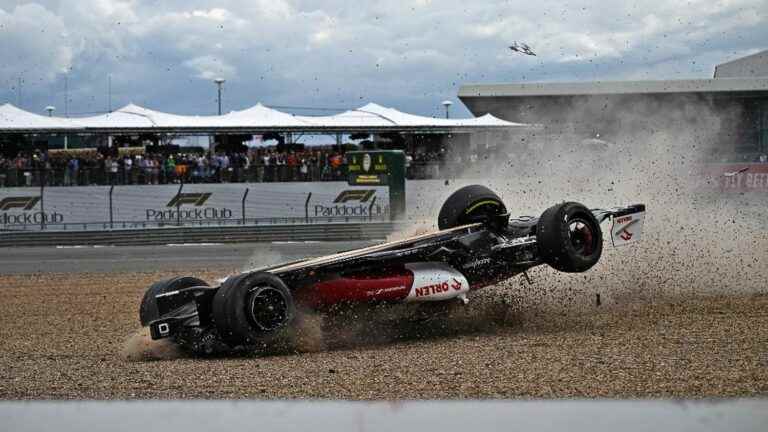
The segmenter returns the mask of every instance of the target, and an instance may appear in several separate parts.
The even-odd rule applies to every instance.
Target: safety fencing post
[[[41,230],[45,230],[45,220],[44,195],[44,188],[46,175],[46,171],[44,168],[40,170],[40,174],[39,178],[40,184],[40,227]]]
[[[373,215],[372,210],[376,200],[376,196],[374,195],[370,205],[369,206],[369,220],[372,221],[373,219]]]
[[[305,221],[308,225],[309,223],[309,214],[308,207],[312,194],[312,192],[309,192],[306,199],[305,204]]]
[[[109,198],[109,219],[110,229],[113,229],[113,196],[114,184],[110,186],[108,198]]]
[[[183,179],[180,183],[179,189],[177,193],[176,207],[177,211],[177,226],[182,226],[181,223],[181,214],[180,210],[181,204],[181,194],[184,186]]]
[[[246,188],[243,195],[241,204],[242,206],[242,224],[245,225],[246,223],[246,200],[249,192],[249,188]]]

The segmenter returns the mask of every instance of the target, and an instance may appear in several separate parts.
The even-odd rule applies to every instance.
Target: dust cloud
[[[169,339],[156,340],[152,340],[149,331],[149,327],[143,327],[127,339],[124,344],[120,354],[124,360],[131,361],[166,360],[181,358],[186,355],[180,347]]]
[[[429,225],[434,229],[438,210],[445,198],[461,186],[476,183],[485,184],[501,196],[513,216],[538,215],[549,206],[564,201],[578,201],[590,208],[607,208],[639,203],[648,205],[642,242],[614,249],[607,240],[601,262],[589,271],[581,274],[559,273],[543,265],[530,271],[533,284],[512,280],[498,288],[509,287],[518,299],[532,304],[591,305],[597,293],[610,303],[715,294],[765,293],[768,276],[768,208],[764,194],[727,194],[717,191],[718,179],[705,177],[701,172],[701,164],[738,135],[733,129],[733,113],[719,110],[700,100],[682,100],[672,107],[649,102],[621,108],[615,115],[621,127],[606,137],[585,138],[572,131],[552,131],[542,126],[529,135],[496,144],[495,155],[467,168],[452,180],[428,182],[411,191],[422,198],[418,210],[408,215],[418,222],[402,231],[408,235]],[[583,116],[574,108],[566,124],[589,125],[592,117]]]
[[[648,205],[642,242],[614,249],[606,239],[601,261],[587,272],[575,274],[560,273],[544,265],[529,270],[530,282],[520,276],[473,293],[469,305],[400,305],[386,310],[351,308],[330,314],[314,316],[313,347],[333,348],[383,343],[412,338],[456,335],[471,332],[492,332],[517,326],[545,326],[578,314],[596,312],[596,299],[599,294],[602,310],[621,309],[628,305],[692,299],[698,296],[768,293],[768,209],[763,195],[727,194],[718,191],[718,178],[707,178],[700,169],[723,142],[735,135],[725,120],[733,117],[694,100],[675,107],[636,105],[617,114],[623,128],[607,138],[581,138],[571,131],[551,132],[542,127],[522,139],[496,143],[495,155],[463,170],[447,180],[409,182],[409,222],[387,239],[392,241],[437,230],[436,217],[444,200],[457,189],[468,184],[485,184],[501,196],[513,217],[526,215],[537,216],[550,206],[565,201],[578,201],[590,208],[608,208],[641,203]],[[567,123],[582,124],[590,122],[575,112]],[[608,220],[602,225],[605,233],[610,229]]]
[[[272,248],[270,244],[264,243],[266,244],[260,244],[258,248],[254,251],[245,264],[241,267],[241,272],[246,272],[283,263],[285,260],[284,256],[280,253]]]
[[[522,312],[506,300],[498,297],[491,291],[487,291],[465,306],[462,302],[434,302],[379,305],[374,306],[365,304],[339,306],[326,311],[303,311],[287,340],[291,349],[297,352],[314,352],[332,350],[354,349],[363,346],[373,346],[405,341],[483,333],[496,333],[502,328],[513,328],[522,322]]]
[[[606,240],[601,261],[587,272],[575,274],[560,273],[544,265],[529,270],[530,282],[520,276],[473,293],[467,306],[449,304],[444,311],[434,311],[435,305],[398,305],[385,308],[353,307],[327,312],[304,312],[290,338],[295,351],[310,352],[413,339],[499,330],[520,325],[536,325],[566,318],[559,314],[594,312],[596,295],[600,295],[603,310],[628,305],[692,299],[698,296],[768,293],[768,209],[764,195],[719,193],[718,179],[705,177],[699,169],[724,140],[734,136],[725,115],[705,105],[694,103],[675,108],[642,106],[619,113],[623,128],[607,137],[585,139],[567,131],[554,132],[541,128],[522,138],[496,143],[495,155],[468,168],[448,180],[409,182],[409,211],[409,224],[389,238],[395,240],[434,231],[441,203],[454,191],[467,184],[483,184],[500,194],[512,216],[539,215],[549,206],[565,201],[578,201],[590,208],[608,208],[639,203],[648,205],[642,241],[617,249]],[[244,269],[280,262],[281,257],[269,250],[256,251]],[[132,358],[153,358],[158,356],[140,340],[128,344]],[[576,112],[568,123],[589,123]]]

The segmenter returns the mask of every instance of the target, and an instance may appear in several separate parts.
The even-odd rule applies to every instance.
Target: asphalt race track
[[[117,246],[113,247],[87,246],[31,247],[7,248],[0,248],[0,274],[51,273],[96,272],[136,272],[166,270],[190,270],[219,267],[223,269],[240,268],[251,263],[253,267],[266,264],[270,261],[283,260],[288,261],[316,255],[323,255],[374,244],[368,241],[347,241],[345,242],[284,242],[262,243],[220,244],[215,243],[189,244],[176,244],[157,246]]]
[[[265,399],[300,398],[385,399],[457,398],[560,398],[564,397],[663,398],[758,397],[768,396],[768,295],[761,293],[688,297],[624,298],[606,299],[599,308],[589,301],[593,294],[572,289],[581,285],[581,275],[554,275],[548,292],[525,291],[519,281],[479,292],[467,306],[454,309],[448,316],[414,326],[409,307],[374,311],[351,311],[340,317],[316,316],[295,346],[273,352],[212,358],[189,358],[168,345],[149,344],[139,333],[137,309],[145,288],[156,280],[180,274],[196,275],[211,281],[247,267],[355,247],[362,243],[286,243],[251,245],[194,245],[150,247],[8,249],[0,251],[0,344],[0,399],[250,398]],[[534,278],[546,276],[547,268]]]

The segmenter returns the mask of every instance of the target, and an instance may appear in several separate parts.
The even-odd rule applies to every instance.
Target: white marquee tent
[[[387,108],[374,103],[370,103],[353,111],[347,111],[337,115],[320,117],[302,117],[306,122],[321,125],[332,125],[336,127],[363,127],[372,126],[385,127],[389,126],[400,127],[422,127],[426,128],[443,127],[447,128],[476,127],[510,127],[522,125],[501,120],[489,114],[477,118],[459,119],[453,119],[433,118],[405,113],[392,108]]]
[[[71,120],[44,116],[22,110],[8,103],[0,105],[0,132],[48,131],[71,130],[81,129],[80,127],[74,124]]]
[[[480,117],[464,119],[452,119],[434,118],[404,113],[395,109],[370,103],[360,108],[329,116],[301,116],[283,112],[258,104],[250,108],[217,116],[188,116],[161,112],[130,104],[110,113],[90,117],[68,118],[43,116],[22,110],[10,104],[0,105],[0,133],[53,133],[60,132],[83,133],[140,133],[145,132],[164,133],[238,133],[275,131],[294,132],[359,132],[410,131],[456,132],[483,129],[525,127],[529,125],[503,121],[489,114]]]

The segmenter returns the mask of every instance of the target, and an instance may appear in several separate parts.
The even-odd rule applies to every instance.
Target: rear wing
[[[643,204],[635,204],[635,205],[607,210],[601,209],[593,209],[592,212],[600,223],[610,219],[611,226],[610,231],[611,237],[611,241],[614,247],[624,246],[637,241],[641,238],[644,224],[646,206]]]

